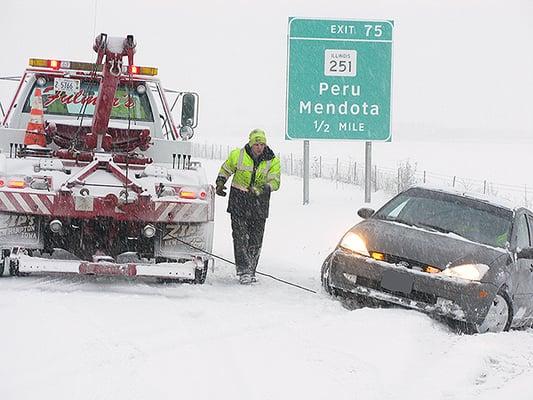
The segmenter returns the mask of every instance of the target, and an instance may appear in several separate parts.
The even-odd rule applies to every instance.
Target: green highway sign
[[[286,139],[331,139],[377,141],[391,141],[392,39],[393,21],[376,21],[328,20],[290,17],[289,21],[288,34],[287,104],[286,117]]]

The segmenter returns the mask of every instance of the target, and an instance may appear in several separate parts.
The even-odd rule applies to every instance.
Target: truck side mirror
[[[370,218],[375,212],[373,209],[369,208],[362,208],[357,211],[358,216],[359,216],[364,219]]]
[[[185,93],[182,100],[181,117],[181,127],[187,126],[192,128],[196,128],[197,124],[197,120],[198,116],[197,117],[198,95],[195,93]]]

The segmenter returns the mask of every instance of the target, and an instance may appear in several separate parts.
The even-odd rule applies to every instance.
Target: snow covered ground
[[[320,291],[319,271],[322,261],[344,232],[357,221],[356,210],[363,205],[363,194],[358,188],[323,180],[311,181],[311,204],[303,208],[301,179],[283,176],[281,190],[274,195],[259,270],[319,291],[314,294],[262,277],[256,286],[246,287],[237,285],[232,266],[219,261],[204,285],[165,285],[104,279],[27,277],[0,279],[0,312],[3,342],[0,352],[0,399],[261,399],[473,399],[533,399],[533,335],[531,330],[497,334],[458,336],[423,314],[399,309],[349,311]],[[231,234],[225,199],[217,198],[215,248],[217,254],[232,259]],[[210,177],[215,178],[219,163],[207,162]],[[374,206],[380,206],[386,198],[378,193],[374,195]]]

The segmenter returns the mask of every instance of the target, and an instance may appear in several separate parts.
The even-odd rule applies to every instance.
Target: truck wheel
[[[193,282],[195,284],[204,284],[207,276],[208,268],[208,264],[209,262],[210,261],[206,260],[202,269],[196,269],[195,272],[195,278]]]
[[[8,258],[6,257],[9,257],[10,251],[8,250],[1,250],[0,259],[0,277],[4,276],[5,273],[5,275],[9,275],[10,269],[9,267],[10,263]]]

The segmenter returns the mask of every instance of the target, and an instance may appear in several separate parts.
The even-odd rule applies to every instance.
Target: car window
[[[521,216],[517,218],[516,226],[517,248],[522,249],[530,246],[531,243],[530,240],[529,230],[525,215],[521,215]]]
[[[447,193],[421,189],[411,189],[395,197],[375,214],[373,218],[392,220],[409,225],[413,225],[432,230],[459,235],[469,240],[497,247],[505,248],[509,240],[512,221],[512,211],[473,199]]]
[[[62,92],[56,93],[54,90],[54,84],[53,80],[49,80],[41,87],[45,115],[75,116],[76,117],[83,112],[85,116],[93,116],[98,94],[99,84],[95,84],[88,81],[82,81],[80,85],[80,92],[73,94],[67,94]],[[133,120],[140,121],[153,122],[153,116],[149,100],[146,93],[140,94],[134,89],[130,89],[126,84],[120,84],[116,91],[111,116],[112,119]],[[23,106],[23,112],[31,112],[31,101],[36,86],[36,82]]]

